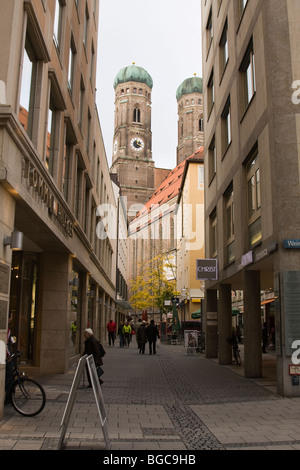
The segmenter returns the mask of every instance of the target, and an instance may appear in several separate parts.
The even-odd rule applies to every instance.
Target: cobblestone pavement
[[[111,450],[167,450],[180,451],[242,449],[300,449],[300,424],[298,419],[300,408],[300,398],[286,399],[275,394],[273,376],[257,380],[245,379],[237,366],[225,367],[201,355],[188,355],[181,345],[160,345],[156,355],[140,355],[134,340],[128,348],[119,348],[118,343],[113,347],[106,346],[107,353],[104,358],[103,395],[108,417],[108,431]],[[75,372],[75,367],[65,375],[38,376],[38,380],[43,384],[47,395],[46,409],[35,418],[26,418],[17,414],[10,406],[6,406],[4,418],[0,423],[0,449],[56,450],[61,433],[61,421],[66,405]],[[78,389],[75,403],[64,441],[64,449],[70,450],[81,449],[105,450],[106,447],[92,389],[86,389],[87,381],[83,378]],[[275,362],[270,355],[267,360]]]

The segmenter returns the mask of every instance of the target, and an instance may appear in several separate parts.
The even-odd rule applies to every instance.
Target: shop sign
[[[196,262],[196,280],[217,280],[218,278],[218,271],[217,260],[215,259],[197,259]]]
[[[73,224],[67,215],[62,206],[57,200],[47,184],[36,168],[30,163],[26,162],[24,173],[24,178],[28,180],[30,185],[38,195],[42,201],[48,208],[49,214],[53,215],[58,221],[62,228],[64,228],[69,236],[73,238]]]
[[[289,249],[300,249],[300,239],[287,239],[283,241],[283,244],[284,248]]]
[[[241,259],[241,263],[243,267],[244,267],[252,263],[253,261],[253,251],[249,251],[249,252],[243,255]]]
[[[300,375],[300,365],[296,365],[292,364],[294,365],[289,365],[289,375]]]

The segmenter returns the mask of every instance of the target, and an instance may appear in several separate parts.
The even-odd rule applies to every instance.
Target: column
[[[203,320],[204,323],[203,326],[205,334],[205,356],[208,358],[212,358],[217,357],[218,353],[218,336],[217,303],[217,290],[208,289],[206,292],[206,303],[205,314]]]
[[[69,343],[71,311],[71,303],[70,299],[71,293],[69,283],[70,276],[72,269],[72,258],[67,254],[49,252],[40,255],[40,263],[38,305],[37,327],[36,350],[35,349],[36,362],[40,367],[41,373],[64,373],[69,367]]]
[[[245,271],[243,274],[244,300],[244,313],[243,317],[244,323],[244,353],[245,373],[245,377],[262,377],[262,356],[261,333],[262,324],[261,326],[260,283],[260,271]]]
[[[218,319],[219,341],[219,363],[223,365],[228,364],[232,364],[232,346],[227,342],[227,338],[231,337],[232,333],[232,316],[231,293],[231,285],[227,284],[221,284],[219,290],[218,313]]]

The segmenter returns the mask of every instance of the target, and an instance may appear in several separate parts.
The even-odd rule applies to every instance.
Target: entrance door
[[[12,261],[11,286],[10,295],[10,314],[12,318],[11,325],[11,330],[17,341],[17,349],[21,351],[22,355],[22,361],[33,363],[36,313],[37,293],[37,276],[38,272],[37,263],[37,256],[33,254],[21,252],[13,252]]]

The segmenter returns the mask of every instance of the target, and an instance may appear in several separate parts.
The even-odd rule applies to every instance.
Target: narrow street
[[[207,359],[200,355],[187,355],[183,345],[159,345],[156,355],[150,356],[146,347],[146,355],[140,355],[134,339],[129,348],[119,348],[118,341],[113,348],[105,345],[107,352],[104,358],[103,395],[108,417],[108,432],[112,450],[164,450],[183,451],[237,449],[300,449],[300,424],[297,416],[300,406],[300,398],[287,399],[276,395],[274,378],[270,372],[274,369],[275,355],[264,355],[265,370],[268,375],[256,380],[245,379],[237,366],[221,366],[215,360]],[[76,368],[64,375],[44,376],[37,377],[44,385],[47,395],[46,409],[34,418],[22,418],[10,407],[6,407],[4,419],[0,424],[0,449],[56,450],[60,434],[60,426]],[[86,388],[87,380],[83,379],[78,389],[63,448],[67,450],[106,450],[105,442],[96,408],[93,390]]]

